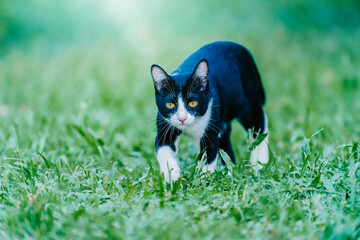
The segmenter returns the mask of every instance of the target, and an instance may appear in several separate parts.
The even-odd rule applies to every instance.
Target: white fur
[[[190,125],[185,128],[178,128],[184,131],[187,135],[189,135],[194,138],[197,146],[200,146],[200,141],[201,139],[204,135],[205,131],[209,124],[211,117],[212,111],[211,113],[212,105],[212,99],[209,103],[206,113],[200,118],[195,120],[193,124]]]
[[[252,151],[250,157],[250,161],[252,164],[255,170],[263,169],[262,168],[262,166],[257,162],[264,164],[268,163],[269,159],[269,155],[268,142],[269,135],[267,135],[263,141],[253,150]],[[268,122],[267,117],[265,114],[264,132],[262,133],[268,133]]]
[[[190,136],[195,139],[196,145],[200,146],[200,141],[203,136],[208,125],[210,121],[211,117],[212,99],[210,102],[207,109],[206,113],[201,117],[197,119],[186,110],[183,100],[181,96],[179,96],[178,103],[178,109],[176,113],[172,116],[170,118],[169,122],[174,126],[181,130],[186,134]],[[186,118],[186,119],[183,124],[179,121],[179,118]]]
[[[212,100],[211,100],[208,106],[206,113],[199,119],[195,121],[195,123],[188,127],[183,129],[184,133],[188,135],[190,135],[193,139],[194,137],[199,153],[201,149],[200,144],[201,138],[204,136],[206,129],[208,126],[211,118]],[[202,172],[214,172],[217,165],[217,157],[216,157],[211,164],[207,164],[202,168]]]
[[[164,173],[165,180],[166,182],[170,182],[170,174],[171,176],[171,181],[177,181],[180,177],[180,169],[178,165],[178,161],[176,157],[176,152],[172,150],[169,146],[161,146],[157,151],[157,159],[160,166],[160,169],[161,173]]]
[[[203,165],[202,172],[204,173],[208,172],[212,173],[216,171],[215,170],[217,165],[217,158],[215,158],[215,159],[212,163],[208,164],[207,163],[204,167]]]
[[[179,95],[178,100],[178,105],[177,112],[173,115],[170,118],[170,123],[174,126],[182,130],[186,128],[190,125],[194,123],[195,119],[195,117],[189,113],[186,109],[184,102],[181,96],[182,95]],[[178,119],[186,119],[183,123]]]
[[[203,77],[207,77],[208,73],[208,66],[207,62],[203,61],[201,61],[198,65],[195,71],[194,75],[196,76]]]
[[[203,136],[211,118],[212,100],[210,102],[207,109],[206,113],[201,117],[197,119],[186,110],[184,103],[180,95],[179,97],[178,104],[178,109],[176,113],[167,120],[174,126],[182,130],[186,134],[194,138],[200,152],[200,141]],[[176,157],[176,152],[172,150],[169,146],[161,146],[157,151],[157,159],[159,163],[161,172],[164,173],[165,181],[168,182],[173,181],[177,181],[180,177],[180,169],[178,165],[178,161]],[[207,171],[214,172],[216,167],[217,159],[215,159],[210,165],[204,166],[203,171]],[[178,119],[178,117],[184,117],[188,120],[186,120],[183,125]],[[171,172],[171,180],[169,174],[169,169]],[[177,145],[179,138],[176,141],[176,145]]]
[[[167,78],[167,74],[159,67],[155,66],[152,69],[152,76],[154,81],[157,82],[161,81]]]
[[[172,72],[170,76],[172,77],[173,76],[179,75],[179,72],[173,72],[173,74]]]

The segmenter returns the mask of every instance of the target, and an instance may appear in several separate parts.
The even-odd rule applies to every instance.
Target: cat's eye
[[[188,103],[189,106],[193,108],[197,106],[198,104],[198,102],[196,101],[192,101]]]
[[[173,103],[168,102],[167,104],[166,102],[166,107],[170,109],[174,108],[175,106],[175,104]]]

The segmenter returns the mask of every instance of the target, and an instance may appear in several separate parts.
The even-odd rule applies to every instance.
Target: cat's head
[[[169,76],[159,65],[153,65],[151,68],[151,72],[154,84],[156,101],[160,114],[171,124],[179,129],[183,130],[190,126],[193,126],[196,122],[202,118],[207,111],[210,100],[208,75],[209,71],[208,62],[204,59],[199,62],[191,74],[174,73]]]

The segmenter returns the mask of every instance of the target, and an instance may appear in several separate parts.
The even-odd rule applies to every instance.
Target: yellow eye
[[[197,101],[191,101],[191,103],[190,101],[188,105],[191,107],[195,107],[199,104],[198,103]]]
[[[173,103],[166,103],[166,107],[170,109],[174,108],[175,106],[175,104]]]

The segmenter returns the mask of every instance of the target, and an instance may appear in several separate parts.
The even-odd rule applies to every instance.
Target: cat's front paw
[[[171,181],[173,182],[178,180],[180,177],[180,169],[178,165],[178,161],[175,156],[176,153],[171,148],[167,146],[162,146],[164,147],[160,147],[157,151],[157,156],[158,162],[160,166],[160,170],[164,175],[165,181],[169,183]]]
[[[170,183],[170,181],[174,182],[178,180],[180,177],[181,172],[176,159],[171,159],[167,161],[167,164],[160,167],[161,173],[165,174],[164,175],[164,178],[167,183]]]
[[[202,173],[211,173],[215,172],[215,169],[217,165],[217,159],[213,160],[210,164],[205,164],[202,168]]]
[[[266,137],[264,141],[263,141],[253,150],[252,151],[250,157],[250,161],[253,166],[254,170],[260,170],[264,167],[261,164],[266,164],[268,163],[269,159],[268,141],[268,137]],[[262,163],[260,164],[259,164],[259,162]]]

